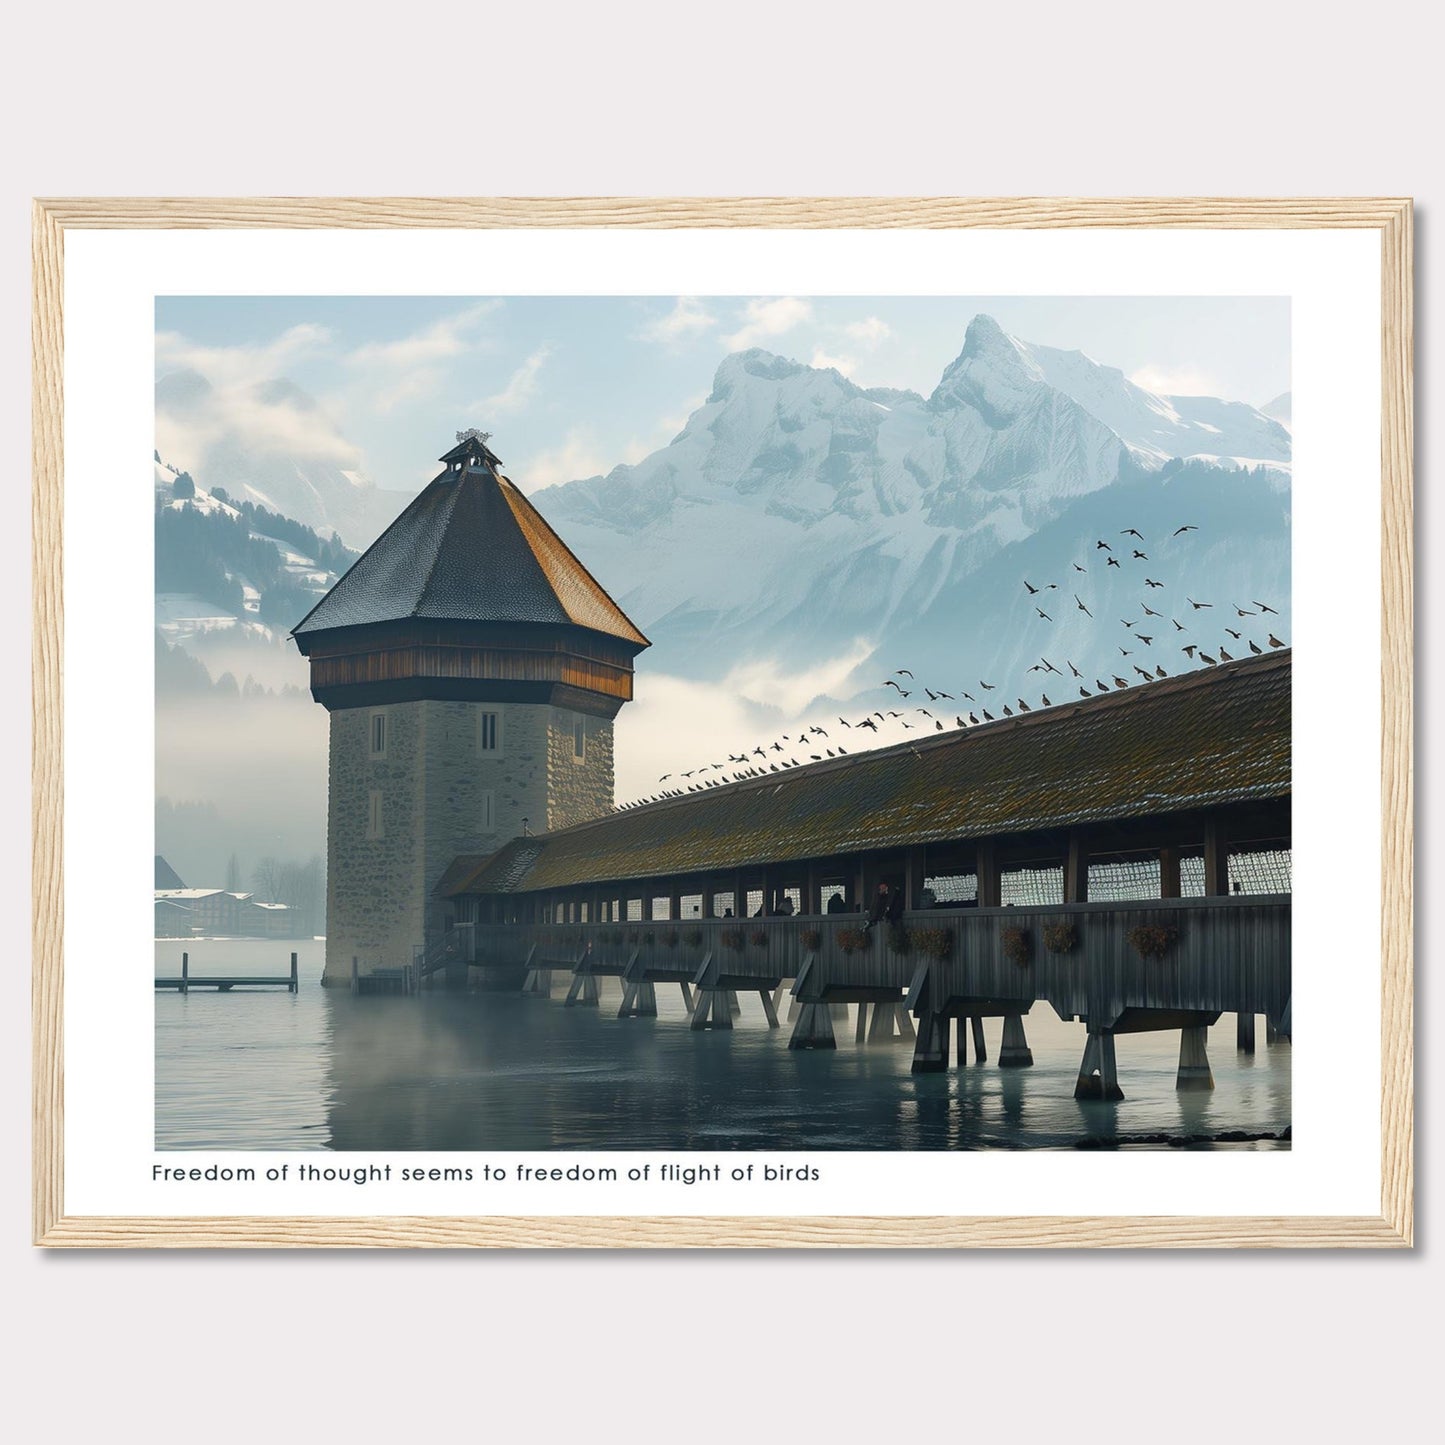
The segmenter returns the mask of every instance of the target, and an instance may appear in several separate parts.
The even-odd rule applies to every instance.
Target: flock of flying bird
[[[1138,682],[1106,669],[1109,680],[1096,675],[1091,692],[1086,674],[1066,657],[1067,673],[1042,655],[1026,672],[1058,676],[1057,689],[1079,683],[1078,695],[1084,698],[1166,678],[1170,675],[1158,657],[1191,628],[1170,614],[1177,609],[1199,624],[1212,622],[1216,603],[1184,597],[1186,608],[1155,610],[1148,600],[1167,584],[1145,574],[1136,617],[1118,619],[1133,647],[1115,642],[1121,656],[1154,663],[1151,669],[1134,660],[1129,665]],[[672,785],[655,794],[619,805],[619,811],[848,754],[848,750],[822,726],[810,725],[797,734],[727,755],[727,762],[711,762],[685,772],[663,774],[657,782]],[[954,692],[922,687],[930,703],[954,703],[939,716],[919,703],[908,710],[927,721],[909,722],[904,710],[876,710],[852,722],[839,716],[836,723],[856,735],[865,731],[877,738],[880,728],[896,722],[903,730],[944,731],[950,726],[966,728],[998,720],[988,707],[988,694],[1000,690],[995,684],[979,678],[977,685],[983,701],[960,685]],[[1267,639],[1265,648],[1238,628],[1223,626],[1230,643],[1212,644],[1212,651],[1195,641],[1180,643],[1180,650],[1194,666],[1214,666],[1236,660],[1228,646],[1257,655],[1286,645],[1262,619],[1279,615],[1274,607],[1253,598],[1248,609],[1232,601],[1228,607],[1236,621],[1258,618],[1252,630],[1263,630]],[[1023,584],[1037,617],[1052,624],[1056,619],[1038,599],[1059,611],[1067,610],[1046,594],[1066,591],[1057,581],[1037,585],[1024,578]],[[909,701],[919,689],[912,671],[900,667],[882,686],[895,689],[897,702]],[[1119,545],[1133,554],[1126,559],[1130,565],[1149,562],[1142,533],[1131,526],[1118,534],[1134,540]],[[1124,568],[1109,542],[1098,538],[1092,557],[1104,552],[1103,568]],[[993,702],[1004,718],[1036,710],[1020,695],[1015,706]],[[1074,609],[1094,621],[1094,614],[1077,592],[1070,590]],[[1200,530],[1188,523],[1175,530],[1170,540]],[[1059,705],[1041,690],[1039,707]],[[1087,575],[1088,569],[1078,561],[1071,563],[1074,573]],[[806,749],[804,758],[789,755],[799,748]],[[973,705],[965,714],[963,702]]]

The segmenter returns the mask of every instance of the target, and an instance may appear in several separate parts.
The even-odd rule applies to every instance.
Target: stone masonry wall
[[[522,832],[524,816],[533,834],[568,826],[609,812],[613,802],[613,740],[610,720],[586,716],[585,757],[576,760],[572,710],[540,705],[424,701],[336,711],[331,716],[330,795],[328,818],[328,901],[326,982],[348,983],[353,956],[362,972],[409,963],[428,930],[444,922],[447,909],[430,896],[436,881],[459,854],[487,854]],[[495,755],[480,750],[480,714],[499,713],[502,745]],[[387,715],[385,757],[370,756],[371,717],[378,711]],[[383,838],[367,839],[371,791],[382,792]],[[492,827],[484,827],[484,793],[492,793]]]

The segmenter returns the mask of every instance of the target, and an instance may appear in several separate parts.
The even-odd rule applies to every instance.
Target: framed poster
[[[1408,201],[535,200],[317,201],[49,201],[36,203],[36,1242],[48,1245],[1400,1245],[1411,1232],[1411,215]]]

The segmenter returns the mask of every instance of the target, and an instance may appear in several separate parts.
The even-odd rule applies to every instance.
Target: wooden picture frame
[[[76,198],[36,200],[33,218],[33,683],[33,1232],[38,1245],[73,1247],[821,1247],[1401,1247],[1413,1243],[1412,308],[1412,204],[1406,199],[999,199],[889,198],[688,199]],[[66,233],[80,230],[444,228],[624,228],[1357,229],[1378,233],[1381,261],[1382,670],[1381,707],[1381,1194],[1378,1213],[1351,1217],[951,1217],[90,1217],[67,1214],[64,1197],[62,555],[63,279]]]

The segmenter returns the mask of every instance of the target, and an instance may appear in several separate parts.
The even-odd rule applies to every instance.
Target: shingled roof
[[[292,632],[297,635],[411,619],[481,622],[573,624],[618,638],[640,649],[650,644],[554,532],[516,486],[496,469],[496,458],[480,443],[461,445],[441,459],[449,464],[352,566]]]
[[[1285,650],[969,729],[748,780],[620,812],[553,834],[514,840],[490,857],[458,858],[437,890],[444,895],[529,892],[606,882],[731,870],[777,862],[1162,814],[1287,796],[1291,789],[1291,652]]]

